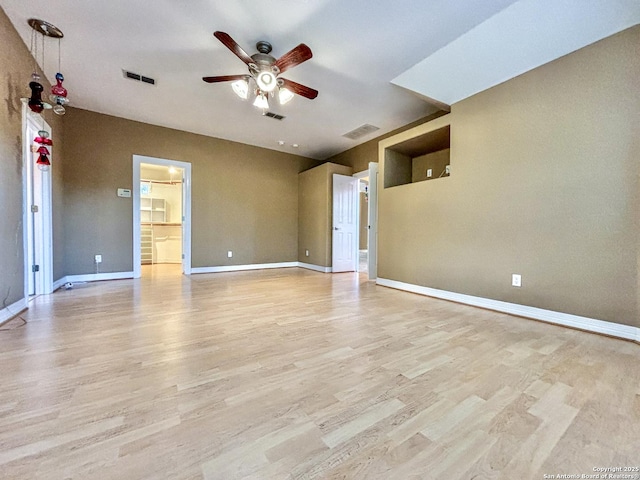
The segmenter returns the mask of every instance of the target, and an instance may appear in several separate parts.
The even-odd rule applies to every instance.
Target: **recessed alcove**
[[[385,149],[384,189],[407,184],[450,177],[450,124],[441,128],[425,133],[390,146]]]

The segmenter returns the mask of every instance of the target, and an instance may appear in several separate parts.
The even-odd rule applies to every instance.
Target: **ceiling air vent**
[[[380,129],[380,128],[369,124],[365,124],[341,136],[354,140],[355,140]]]
[[[123,69],[123,73],[124,77],[130,79],[143,82],[148,84],[155,85],[156,82],[155,79],[148,77],[132,72]]]
[[[271,112],[265,112],[264,115],[271,118],[278,120],[283,120],[285,117],[281,115]]]

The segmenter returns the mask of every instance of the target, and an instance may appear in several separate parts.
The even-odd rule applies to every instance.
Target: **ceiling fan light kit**
[[[277,98],[281,106],[291,101],[295,93],[312,100],[319,94],[316,90],[278,76],[279,74],[312,58],[312,53],[309,47],[304,44],[299,45],[278,59],[270,55],[272,48],[271,43],[264,41],[260,41],[255,45],[258,52],[250,57],[226,32],[216,31],[213,35],[247,65],[250,74],[203,77],[204,82],[212,83],[232,81],[231,86],[235,94],[244,100],[248,100],[251,92],[253,97],[253,105],[263,110],[263,115],[269,107],[269,96]]]

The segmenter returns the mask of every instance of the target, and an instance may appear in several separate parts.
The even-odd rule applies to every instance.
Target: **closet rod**
[[[169,185],[180,184],[182,183],[182,180],[168,181],[161,181],[155,180],[141,179],[141,184],[142,182],[147,183],[165,184]]]

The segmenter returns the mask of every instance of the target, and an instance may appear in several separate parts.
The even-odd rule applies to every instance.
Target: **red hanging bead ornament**
[[[49,133],[44,130],[40,130],[37,137],[33,141],[41,146],[34,152],[40,154],[36,163],[39,169],[43,171],[48,171],[50,166],[50,161],[48,157],[50,153],[46,146],[53,146],[53,142],[49,137]]]
[[[63,80],[64,82],[64,77],[59,71],[56,75],[56,85],[52,86],[51,91],[50,99],[55,105],[53,108],[54,113],[59,115],[63,115],[67,112],[63,106],[69,103],[67,96],[67,90],[62,85]]]
[[[49,133],[44,130],[39,130],[38,135],[34,140],[34,142],[43,145],[53,146],[53,142],[52,141],[49,137]]]
[[[44,146],[38,147],[37,153],[39,153],[39,157],[36,163],[39,169],[43,171],[49,170],[50,162],[48,156],[50,153],[48,149]]]

